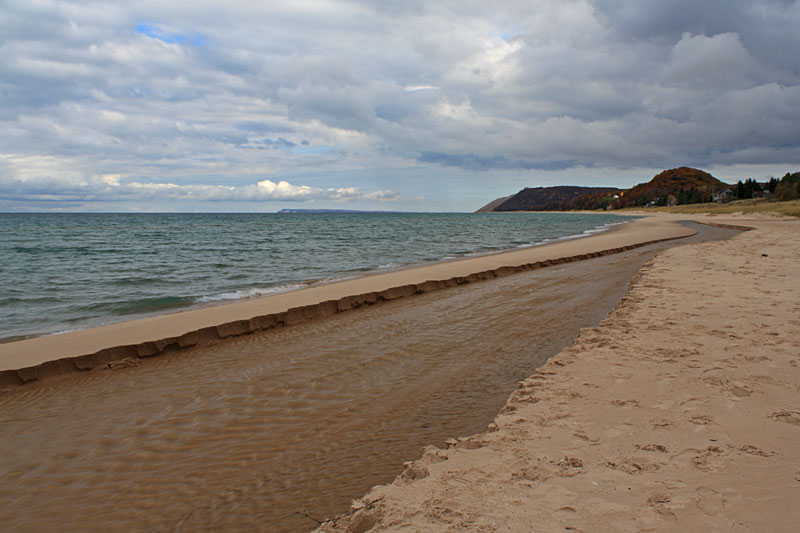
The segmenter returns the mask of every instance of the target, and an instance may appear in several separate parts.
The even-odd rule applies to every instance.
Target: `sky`
[[[402,211],[469,211],[528,186],[571,185],[631,187],[668,168],[693,165],[729,182],[750,177],[761,180],[800,169],[800,1],[777,0],[649,0],[341,1],[301,0],[278,2],[180,0],[100,1],[0,0],[0,211],[226,211],[273,212],[282,208],[321,208]]]

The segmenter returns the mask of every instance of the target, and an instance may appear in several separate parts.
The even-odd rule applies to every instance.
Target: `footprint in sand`
[[[686,411],[690,411],[698,408],[706,403],[702,400],[698,398],[690,398],[680,403],[680,406]]]
[[[693,465],[698,469],[707,472],[712,472],[720,470],[724,465],[726,460],[722,459],[723,452],[721,448],[712,446],[701,452],[693,457]]]
[[[585,432],[581,430],[576,430],[578,431],[573,432],[573,436],[579,439],[590,443],[594,445],[598,444],[600,441],[599,439],[588,436]]]
[[[634,375],[630,373],[625,373],[627,374],[612,374],[611,376],[614,380],[617,383],[631,379]]]
[[[552,477],[550,470],[539,466],[526,466],[517,471],[512,474],[511,479],[515,481],[542,482]]]
[[[725,509],[725,499],[718,494],[715,490],[708,488],[701,487],[696,492],[695,504],[702,513],[708,516],[717,516],[723,513]]]
[[[561,477],[572,477],[585,471],[585,465],[583,461],[577,458],[571,458],[566,456],[555,464],[559,469],[554,473]]]
[[[666,447],[658,444],[649,444],[645,445],[635,445],[636,448],[643,451],[650,451],[663,453],[667,453],[668,451]]]
[[[645,458],[637,457],[630,457],[626,458],[622,458],[614,461],[606,461],[605,465],[609,468],[633,475],[645,472],[651,472],[659,470],[661,467],[657,464]]]
[[[751,455],[755,455],[763,457],[770,457],[776,454],[773,452],[766,452],[752,445],[744,445],[739,448],[741,451]]]
[[[715,376],[707,376],[702,378],[702,381],[712,386],[719,386],[721,387],[726,385],[729,380]]]
[[[673,422],[670,420],[662,418],[657,418],[650,421],[654,429],[661,428],[667,428],[673,425]]]
[[[772,360],[768,357],[761,355],[762,356],[746,355],[745,354],[744,359],[748,361],[748,362],[755,363],[766,361]]]
[[[650,505],[661,504],[667,503],[671,501],[671,497],[666,493],[656,492],[651,495],[647,500]]]
[[[677,520],[677,515],[671,510],[667,504],[671,503],[671,498],[668,494],[660,492],[654,492],[647,500],[648,505],[658,514],[663,518],[672,521]]]
[[[732,386],[726,389],[726,390],[732,394],[736,397],[741,398],[746,397],[751,395],[753,391],[746,385],[740,384],[733,384]]]
[[[572,520],[577,516],[578,512],[576,509],[570,506],[565,506],[554,510],[552,514],[562,520]],[[577,527],[569,525],[564,525],[564,531],[580,531]]]
[[[712,423],[713,419],[706,415],[695,415],[688,420],[695,425],[708,425]]]
[[[800,412],[794,411],[781,410],[768,415],[769,418],[773,420],[790,424],[800,426]]]

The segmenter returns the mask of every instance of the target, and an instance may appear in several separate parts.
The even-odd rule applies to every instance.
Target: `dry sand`
[[[221,338],[288,325],[362,306],[464,283],[501,276],[524,270],[622,251],[648,243],[688,236],[696,232],[667,219],[637,219],[606,232],[583,238],[563,241],[536,247],[379,274],[241,302],[97,327],[75,332],[32,339],[0,345],[0,385],[15,385],[47,376],[125,363],[131,358],[149,357],[166,351],[215,342]]]
[[[800,236],[800,222],[765,218],[693,216],[697,220],[745,225],[756,228],[728,240],[671,247],[646,265],[619,306],[598,327],[583,329],[578,339],[519,385],[487,433],[451,441],[447,450],[430,447],[390,485],[379,486],[353,504],[351,513],[322,525],[322,531],[612,531],[797,531],[800,520]]]

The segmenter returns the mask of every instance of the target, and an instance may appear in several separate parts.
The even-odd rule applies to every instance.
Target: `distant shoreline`
[[[336,209],[305,209],[285,208],[277,211],[277,214],[401,214],[410,213],[412,212],[392,211],[356,210]]]

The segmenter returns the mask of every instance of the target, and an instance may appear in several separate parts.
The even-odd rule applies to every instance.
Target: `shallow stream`
[[[317,521],[348,510],[349,502],[377,484],[390,482],[428,444],[442,445],[446,439],[484,431],[519,382],[574,339],[580,328],[596,324],[616,305],[640,266],[669,242],[610,256],[523,273],[390,302],[278,330],[231,339],[210,347],[191,349],[146,360],[138,367],[70,375],[8,390],[0,395],[0,521],[5,531],[159,531],[234,530],[291,531],[312,529]],[[734,231],[704,227],[702,239],[725,238]]]

